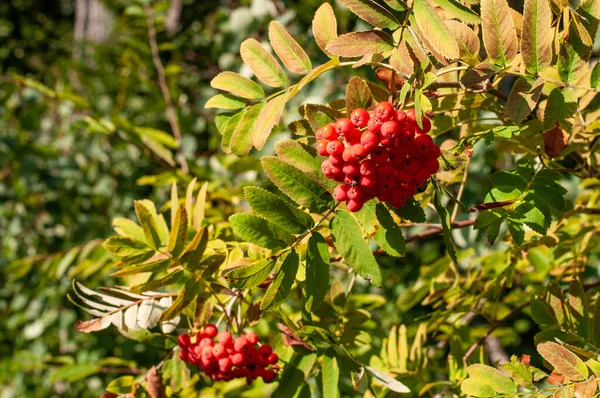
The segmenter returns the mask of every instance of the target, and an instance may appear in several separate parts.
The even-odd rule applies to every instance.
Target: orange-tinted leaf
[[[547,156],[551,158],[559,156],[568,144],[569,134],[563,129],[558,125],[553,128],[543,133],[544,141],[544,150]]]

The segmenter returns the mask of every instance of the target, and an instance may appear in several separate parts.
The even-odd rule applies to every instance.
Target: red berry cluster
[[[248,384],[260,377],[267,383],[273,382],[279,369],[277,363],[279,358],[270,345],[263,344],[257,347],[258,337],[255,333],[248,333],[234,339],[231,333],[225,331],[218,333],[217,327],[209,323],[202,332],[198,333],[193,344],[190,335],[183,334],[178,337],[178,343],[181,348],[180,357],[183,361],[200,368],[202,372],[216,381],[229,381],[235,378],[245,378]]]
[[[388,102],[380,102],[371,113],[359,107],[355,109],[348,118],[342,118],[319,129],[316,134],[317,143],[316,148],[319,154],[328,157],[322,164],[322,171],[325,176],[341,183],[334,189],[334,198],[339,201],[345,201],[348,209],[353,212],[359,211],[367,201],[376,197],[383,202],[389,202],[392,207],[402,207],[429,178],[439,170],[439,162],[440,150],[427,133],[431,130],[431,124],[428,118],[422,118],[423,129],[417,125],[415,109],[397,110]]]

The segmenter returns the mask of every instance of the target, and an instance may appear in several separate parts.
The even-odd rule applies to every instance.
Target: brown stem
[[[506,201],[494,202],[479,204],[474,206],[473,209],[475,210],[482,211],[490,209],[502,207],[510,205],[514,203],[514,200],[508,200]]]
[[[156,31],[154,25],[154,16],[152,8],[148,5],[144,5],[146,16],[149,41],[151,49],[153,62],[157,71],[158,77],[158,83],[164,99],[166,103],[166,114],[168,119],[174,136],[178,145],[177,154],[178,159],[184,172],[188,173],[189,169],[185,155],[182,150],[182,139],[177,114],[169,90],[163,65],[160,59],[158,46],[156,36]]]
[[[405,242],[409,242],[422,239],[423,238],[436,235],[443,232],[443,227],[438,227],[440,228],[436,228],[424,231],[416,235],[407,238]],[[475,222],[475,220],[467,220],[463,221],[459,221],[451,224],[451,229],[464,228],[473,225]]]

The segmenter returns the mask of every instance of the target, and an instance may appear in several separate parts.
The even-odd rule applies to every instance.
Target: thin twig
[[[185,155],[182,149],[182,138],[179,126],[178,117],[169,90],[163,65],[160,59],[158,46],[156,36],[156,31],[154,25],[154,16],[152,8],[148,5],[145,5],[144,8],[146,13],[148,34],[151,50],[153,62],[157,71],[158,77],[158,83],[164,99],[166,103],[166,114],[168,119],[174,136],[178,146],[177,153],[177,157],[182,169],[186,173],[190,172]]]
[[[436,228],[424,231],[416,235],[411,236],[406,238],[406,242],[409,242],[422,239],[427,237],[436,235],[443,232],[443,227],[438,227],[440,228]],[[451,229],[456,229],[471,226],[475,224],[475,220],[467,220],[463,221],[459,221],[451,224]]]
[[[466,182],[468,175],[468,170],[470,163],[471,158],[468,158],[467,162],[466,163],[463,175],[458,192],[456,198],[456,203],[455,203],[451,217],[451,225],[455,222],[458,212],[459,207],[459,203],[462,197],[466,183]]]

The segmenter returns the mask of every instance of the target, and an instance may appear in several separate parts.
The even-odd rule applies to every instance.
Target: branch
[[[440,228],[436,228],[424,231],[416,235],[406,238],[405,242],[409,242],[436,235],[443,232],[443,227],[438,227]],[[451,229],[463,228],[465,227],[472,226],[475,222],[475,220],[466,220],[464,221],[459,221],[451,224]]]
[[[189,169],[185,155],[182,150],[182,138],[177,115],[169,90],[167,83],[163,65],[160,59],[158,46],[156,38],[156,31],[154,25],[154,16],[152,8],[148,5],[145,5],[144,8],[146,13],[148,34],[152,55],[153,62],[157,71],[158,77],[158,83],[164,99],[166,103],[166,114],[168,119],[174,136],[178,145],[177,156],[182,168],[185,173],[189,173]]]

